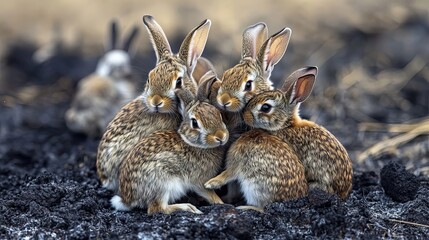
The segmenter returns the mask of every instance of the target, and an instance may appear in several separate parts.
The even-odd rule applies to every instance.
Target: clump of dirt
[[[397,162],[393,162],[388,164],[383,167],[380,173],[380,182],[386,194],[396,201],[401,202],[406,202],[414,199],[420,185],[418,178],[413,174],[406,171],[405,166]]]

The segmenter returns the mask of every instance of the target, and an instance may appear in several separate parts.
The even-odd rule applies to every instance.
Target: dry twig
[[[429,225],[428,225],[417,223],[407,221],[395,219],[388,219],[389,221],[394,222],[405,224],[416,226],[429,228]]]
[[[405,126],[399,126],[402,124],[395,124],[394,130],[398,131],[400,129],[409,128],[409,131],[389,139],[384,140],[374,145],[358,155],[357,162],[361,162],[370,156],[378,155],[387,152],[394,151],[398,146],[403,144],[415,138],[420,135],[429,134],[429,119],[426,119],[414,124],[412,129],[409,123]]]

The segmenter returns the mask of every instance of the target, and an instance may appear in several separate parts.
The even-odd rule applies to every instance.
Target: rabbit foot
[[[188,203],[178,204],[174,204],[168,205],[160,204],[157,202],[155,202],[148,205],[148,214],[151,215],[160,212],[166,214],[170,214],[176,211],[186,211],[191,212],[197,214],[203,214],[202,212],[193,205]]]
[[[218,189],[220,188],[225,184],[224,181],[223,181],[217,177],[213,178],[207,181],[204,185],[205,188],[210,189]]]
[[[215,192],[214,190],[205,189],[203,188],[204,189],[199,189],[196,191],[198,195],[199,195],[205,199],[211,204],[224,204],[224,203],[220,198]]]
[[[169,214],[176,211],[186,211],[191,212],[197,214],[204,214],[200,210],[193,205],[188,203],[185,203],[181,204],[177,204],[167,205],[164,209],[164,213]]]

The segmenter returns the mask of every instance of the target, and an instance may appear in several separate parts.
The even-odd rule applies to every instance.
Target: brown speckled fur
[[[147,207],[152,202],[163,196],[164,192],[162,190],[168,182],[176,178],[188,182],[200,191],[204,188],[203,185],[206,181],[217,174],[220,168],[223,159],[221,147],[210,149],[205,149],[193,147],[186,144],[176,132],[172,131],[163,131],[155,133],[139,142],[133,149],[127,157],[123,167],[121,167],[119,192],[122,198],[124,203],[132,207]]]
[[[211,189],[220,187],[228,182],[236,179],[240,182],[242,191],[248,204],[262,208],[266,205],[273,202],[294,199],[305,196],[308,188],[304,172],[304,168],[294,151],[289,145],[277,137],[272,135],[261,129],[253,129],[241,135],[238,140],[233,143],[228,151],[226,161],[226,170],[216,177],[208,181],[205,186]]]
[[[306,99],[303,97],[297,102],[290,103],[292,93],[296,87],[289,87],[286,92],[278,91],[269,91],[261,93],[256,96],[250,101],[244,110],[243,117],[248,125],[255,127],[264,129],[288,143],[294,149],[305,168],[305,172],[310,188],[320,188],[326,191],[338,194],[342,199],[346,199],[352,188],[352,163],[347,152],[340,142],[326,129],[312,122],[301,119],[298,114],[298,104]],[[273,107],[269,113],[265,113],[259,110],[263,104],[269,104]],[[296,73],[318,70],[316,67],[297,70]],[[312,84],[306,84],[311,88],[300,92],[308,94],[311,92]]]
[[[323,127],[308,121],[295,118],[292,127],[273,132],[273,134],[288,142],[298,154],[305,167],[306,177],[309,183],[310,188],[316,187],[329,192],[338,194],[342,199],[346,199],[352,187],[352,163],[345,148],[342,145],[330,132]]]
[[[143,103],[141,97],[134,100],[123,107],[109,125],[99,145],[97,155],[97,173],[102,183],[110,182],[112,184],[117,188],[117,180],[119,171],[119,167],[123,159],[134,146],[144,137],[158,130],[167,129],[177,129],[180,122],[180,118],[177,112],[175,113],[153,113],[149,112]]]

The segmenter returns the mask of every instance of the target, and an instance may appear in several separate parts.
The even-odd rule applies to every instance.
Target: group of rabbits
[[[115,48],[117,35],[116,24],[112,24],[112,39],[111,50],[101,60],[95,74],[80,83],[78,92],[70,110],[66,114],[67,123],[70,128],[92,134],[105,129],[97,153],[97,172],[103,186],[115,192],[110,204],[117,210],[125,211],[134,208],[146,208],[149,214],[160,212],[168,214],[177,211],[202,212],[190,203],[173,203],[191,190],[212,204],[223,204],[215,190],[234,180],[238,182],[247,205],[239,208],[261,210],[268,204],[277,201],[294,199],[306,196],[309,189],[318,188],[337,195],[343,199],[347,198],[352,186],[352,163],[344,147],[333,135],[324,128],[312,122],[300,118],[298,112],[299,105],[310,95],[317,76],[317,67],[307,67],[298,69],[285,79],[281,89],[274,89],[270,77],[272,70],[284,55],[291,35],[291,29],[285,28],[268,38],[267,27],[263,22],[247,27],[243,33],[242,55],[239,63],[224,73],[220,80],[209,60],[201,57],[206,44],[211,24],[210,20],[205,20],[191,31],[182,42],[178,53],[174,54],[162,29],[152,16],[146,15],[142,19],[148,31],[157,59],[156,66],[149,73],[143,92],[133,100],[124,103],[135,91],[128,79],[130,75],[130,65],[127,51],[132,40],[137,34],[136,28],[131,32],[122,50]],[[75,109],[84,104],[87,112],[81,113]]]

